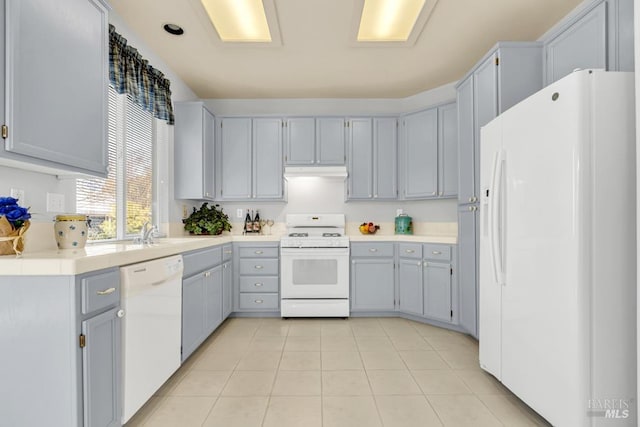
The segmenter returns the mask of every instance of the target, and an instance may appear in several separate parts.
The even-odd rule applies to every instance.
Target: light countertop
[[[107,268],[142,262],[149,260],[232,242],[244,242],[248,243],[267,242],[279,242],[281,234],[271,235],[236,235],[183,237],[158,239],[156,243],[145,245],[128,242],[88,244],[84,249],[68,249],[64,250],[54,249],[25,253],[19,257],[12,255],[0,256],[0,276],[27,275],[75,275]],[[363,235],[359,233],[349,235],[351,242],[414,242],[456,244],[457,240],[456,236],[425,235]]]

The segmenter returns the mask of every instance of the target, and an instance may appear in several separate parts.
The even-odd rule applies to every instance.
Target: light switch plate
[[[47,193],[47,198],[46,202],[47,212],[55,212],[60,213],[65,211],[65,195],[58,193]]]
[[[19,200],[19,205],[24,206],[26,202],[25,197],[25,193],[23,189],[21,189],[11,188],[10,192],[10,196],[14,198]]]
[[[237,209],[237,213],[236,214],[237,218],[243,218],[243,209]]]

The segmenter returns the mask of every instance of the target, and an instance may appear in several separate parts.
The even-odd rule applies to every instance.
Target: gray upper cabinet
[[[285,161],[287,165],[311,165],[315,164],[315,118],[291,118],[286,121],[286,152]]]
[[[278,118],[222,118],[220,122],[220,136],[218,169],[220,170],[219,200],[279,200],[283,199],[283,173],[282,156],[283,152],[282,139],[282,120]]]
[[[254,166],[253,181],[253,198],[262,199],[283,199],[283,173],[282,154],[283,150],[282,141],[282,120],[271,118],[261,118],[259,119],[253,119],[253,162]]]
[[[348,164],[349,170],[347,199],[371,199],[373,196],[373,138],[372,119],[368,118],[359,118],[349,120],[348,137],[348,156],[349,160]]]
[[[423,199],[437,196],[438,164],[438,121],[437,108],[432,109],[408,115],[403,118],[402,154],[400,172],[401,170],[402,195],[404,199]]]
[[[0,38],[6,65],[0,73],[4,80],[0,93],[4,143],[0,148],[0,158],[8,160],[10,165],[28,168],[32,165],[44,166],[58,170],[80,172],[106,177],[107,169],[108,18],[104,4],[98,0],[60,0],[55,7],[44,7],[40,0],[1,0],[0,5],[0,17],[5,28]],[[71,27],[79,31],[69,31]]]
[[[220,187],[220,198],[226,200],[232,200],[236,199],[240,200],[251,199],[253,194],[252,189],[252,123],[250,118],[225,118],[220,121],[220,159],[218,164],[221,172]]]
[[[397,164],[396,160],[397,152],[397,118],[355,118],[349,120],[347,128],[348,164],[349,170],[347,199],[352,200],[366,200],[373,199],[380,200],[397,199]]]
[[[438,163],[438,197],[454,197],[457,195],[458,183],[458,159],[457,146],[458,142],[457,131],[457,110],[456,103],[452,103],[438,108],[438,150],[439,154]]]
[[[468,77],[457,89],[458,132],[458,163],[459,167],[458,176],[458,203],[472,203],[476,200],[475,191],[475,168],[474,141],[475,139],[473,105],[473,79]]]
[[[477,203],[479,190],[480,128],[514,105],[542,88],[542,42],[500,42],[490,50],[466,76],[457,84],[458,132],[458,154],[459,164],[458,187],[458,203]]]
[[[373,123],[373,133],[374,141],[373,160],[374,164],[373,185],[374,199],[396,199],[398,194],[397,183],[397,132],[398,122],[396,118],[374,118]]]
[[[345,122],[344,118],[325,117],[327,118],[316,118],[316,164],[321,165],[344,165],[346,160],[345,149]]]
[[[213,114],[206,109],[201,102],[189,102],[187,103],[176,103],[175,107],[174,148],[174,162],[175,198],[180,199],[213,200],[215,196],[214,173],[214,146],[215,120]]]
[[[633,0],[597,0],[588,5],[578,14],[559,24],[556,29],[551,31],[545,41],[545,83],[549,84],[567,75],[575,69],[595,68],[613,71],[634,71],[633,34]]]

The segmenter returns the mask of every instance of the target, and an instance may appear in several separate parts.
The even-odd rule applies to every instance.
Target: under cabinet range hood
[[[287,179],[298,177],[313,177],[334,178],[344,180],[348,175],[347,170],[345,166],[303,166],[299,167],[285,167],[284,172],[284,178]]]

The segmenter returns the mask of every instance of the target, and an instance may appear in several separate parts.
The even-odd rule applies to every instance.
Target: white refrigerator
[[[575,72],[543,89],[505,112],[481,129],[481,166],[479,320],[480,365],[554,426],[637,426],[636,397],[636,272],[634,74],[585,70]]]

